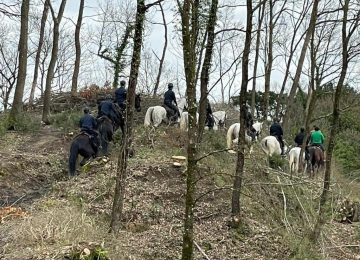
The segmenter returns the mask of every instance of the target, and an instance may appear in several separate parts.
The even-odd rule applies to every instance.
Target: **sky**
[[[88,84],[95,83],[102,86],[106,80],[112,81],[112,70],[108,62],[101,59],[96,55],[97,47],[94,43],[98,42],[97,36],[99,31],[99,6],[105,2],[105,0],[85,0],[84,18],[81,33],[84,37],[93,44],[83,44],[86,60],[82,61],[81,73],[79,82],[83,85]],[[180,86],[179,95],[184,95],[185,89],[185,84],[183,74],[183,64],[180,38],[178,34],[174,33],[176,29],[174,25],[174,21],[176,17],[174,13],[174,1],[165,0],[165,4],[164,8],[168,25],[168,47],[166,57],[166,67],[172,74],[167,76],[164,74],[161,84],[162,90],[166,89],[167,81],[172,81]],[[160,24],[162,21],[161,13],[154,7],[147,13],[146,30],[143,53],[156,53],[157,57],[161,55],[164,41],[164,27]],[[231,14],[224,12],[219,16],[217,30],[221,29],[221,26],[244,28],[245,26],[246,13],[244,7],[239,7]],[[68,0],[65,8],[64,21],[68,30],[74,30],[74,24],[77,19],[79,4],[79,0]],[[279,91],[280,86],[284,76],[281,68],[285,67],[282,57],[276,59],[272,73],[271,82],[271,90]],[[231,63],[234,59],[231,52],[237,54],[241,53],[243,46],[244,33],[240,33],[242,35],[233,47],[225,46],[222,48],[225,62]],[[234,82],[234,86],[230,96],[240,89],[241,77],[241,64]],[[215,100],[220,100],[220,84],[218,84],[211,93]],[[212,73],[210,80],[210,87],[219,77],[219,73]],[[263,77],[258,77],[257,84],[258,89],[262,90],[264,81]],[[262,61],[260,61],[258,75],[262,75],[264,70]],[[214,66],[219,66],[219,57],[214,55],[213,62]],[[253,55],[250,59],[249,75],[252,76],[252,69]],[[136,1],[132,0],[111,0],[119,5],[126,1]],[[54,0],[54,8],[57,12],[59,0]],[[303,85],[307,85],[307,79],[303,75],[302,80]],[[297,56],[293,62],[292,74],[294,72]],[[223,0],[238,3],[240,0]],[[356,75],[357,69],[352,69],[353,73],[352,75]],[[252,80],[248,85],[249,90],[252,86]],[[28,84],[31,80],[31,75],[28,75]],[[41,12],[42,6],[37,7]],[[226,25],[230,21],[231,25]],[[32,32],[36,37],[36,32]],[[224,97],[226,102],[228,97]],[[29,94],[28,90],[25,95]],[[152,2],[148,0],[147,3]]]

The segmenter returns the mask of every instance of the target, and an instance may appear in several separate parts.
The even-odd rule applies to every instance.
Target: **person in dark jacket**
[[[206,116],[206,127],[207,125],[209,129],[213,129],[214,125],[214,119],[212,114],[212,110],[209,100],[207,99]]]
[[[276,137],[280,144],[281,150],[281,155],[284,155],[284,149],[283,134],[283,130],[279,122],[281,121],[277,118],[276,119],[275,117],[274,122],[270,127],[270,135]]]
[[[173,89],[173,85],[174,84],[170,83],[168,85],[168,90],[165,92],[164,97],[164,105],[171,110],[172,114],[171,116],[175,116],[175,121],[179,115],[180,117],[180,115],[179,111],[177,107],[177,103],[176,99],[175,94],[172,89]],[[174,101],[175,105],[173,103]]]
[[[92,116],[88,107],[87,107],[82,111],[84,111],[84,115],[80,118],[79,124],[81,131],[86,132],[89,136],[91,144],[95,152],[95,156],[97,154],[98,150],[98,140],[96,140],[98,137],[97,127],[97,123],[96,119]]]
[[[120,80],[120,86],[115,92],[115,100],[116,102],[122,110],[125,110],[126,107],[125,102],[126,104],[127,90],[125,88],[126,83],[123,79],[121,82]]]
[[[112,96],[111,95],[107,95],[105,100],[101,101],[99,105],[98,106],[98,114],[97,118],[99,118],[102,116],[106,116],[112,121],[114,125],[119,125],[119,123],[121,120],[121,116],[119,112],[115,110],[115,105],[113,102]]]
[[[301,131],[295,136],[294,141],[297,147],[301,147],[304,141],[304,139],[306,136],[305,130],[303,127],[299,130]]]

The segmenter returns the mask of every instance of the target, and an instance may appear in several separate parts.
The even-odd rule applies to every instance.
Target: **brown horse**
[[[310,178],[313,178],[315,174],[315,169],[317,173],[324,165],[325,163],[325,158],[324,153],[320,147],[316,146],[311,146],[308,148],[309,154]]]

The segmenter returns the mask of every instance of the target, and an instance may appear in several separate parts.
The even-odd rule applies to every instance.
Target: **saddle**
[[[162,107],[165,108],[166,112],[166,115],[169,120],[175,116],[175,112],[169,107],[165,104],[162,104]]]

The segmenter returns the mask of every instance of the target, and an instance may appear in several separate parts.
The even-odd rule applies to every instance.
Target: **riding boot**
[[[285,155],[284,151],[284,147],[281,147],[281,154],[282,156]]]

